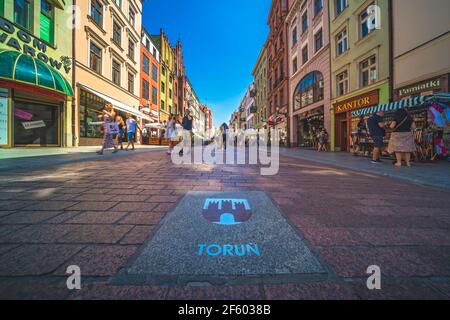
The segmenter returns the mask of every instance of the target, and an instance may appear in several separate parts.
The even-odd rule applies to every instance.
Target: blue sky
[[[251,72],[269,31],[267,21],[271,0],[229,0],[225,1],[205,0],[145,0],[143,8],[144,12],[143,23],[146,29],[152,34],[157,34],[162,27],[171,40],[173,45],[180,36],[183,44],[184,60],[187,74],[196,92],[202,103],[207,103],[213,110],[214,122],[217,126],[223,122],[228,122],[231,114],[238,107],[247,87],[253,80]]]

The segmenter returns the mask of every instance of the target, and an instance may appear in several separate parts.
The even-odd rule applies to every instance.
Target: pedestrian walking
[[[183,138],[184,137],[188,136],[188,138],[190,141],[188,142],[190,147],[192,145],[193,129],[193,118],[191,115],[191,111],[188,109],[186,109],[185,116],[183,117],[181,125],[182,125],[184,131],[187,131],[187,134],[183,134]],[[180,155],[182,155],[184,151],[183,148],[180,152]]]
[[[385,124],[383,119],[384,115],[383,110],[369,117],[367,123],[370,136],[371,135],[374,145],[372,158],[371,162],[377,164],[382,163],[381,159],[380,161],[383,145],[383,141],[385,134]]]
[[[104,121],[102,126],[104,138],[103,136],[102,149],[96,152],[98,153],[96,154],[103,155],[104,150],[110,148],[114,148],[113,153],[117,153],[118,149],[114,142],[113,135],[118,134],[118,127],[114,120],[116,114],[113,108],[112,104],[106,104],[102,111],[102,115],[97,116]]]
[[[171,154],[173,150],[175,145],[175,140],[176,142],[178,138],[177,135],[176,122],[176,118],[172,113],[167,124],[166,135],[166,137],[169,141],[169,148],[167,152],[167,154]]]
[[[318,142],[319,146],[318,148],[318,152],[325,151],[323,152],[327,152],[328,137],[328,133],[325,128],[322,128],[318,135]]]
[[[407,166],[410,167],[411,153],[415,151],[415,145],[413,136],[412,132],[416,127],[415,123],[413,119],[407,112],[405,109],[400,109],[395,112],[394,117],[394,121],[390,124],[390,128],[393,129],[390,139],[388,149],[388,153],[395,153],[396,159],[395,166],[400,167],[402,166],[402,160],[405,161]]]
[[[117,116],[116,118],[116,122],[118,125],[119,131],[117,136],[118,142],[118,148],[120,145],[120,150],[123,150],[123,143],[125,136],[125,123],[122,117],[121,116]]]
[[[137,122],[133,117],[131,114],[127,114],[126,126],[127,136],[128,143],[125,149],[127,152],[131,144],[132,148],[132,152],[133,151],[135,150],[135,146],[134,141],[135,143],[137,129],[138,129],[142,132]]]

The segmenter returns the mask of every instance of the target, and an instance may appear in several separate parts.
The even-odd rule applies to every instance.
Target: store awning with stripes
[[[386,112],[391,112],[395,111],[399,109],[415,107],[424,104],[431,96],[421,96],[413,98],[402,100],[385,104],[381,104],[376,106],[356,110],[352,112],[352,117],[357,117],[372,114],[383,111]]]

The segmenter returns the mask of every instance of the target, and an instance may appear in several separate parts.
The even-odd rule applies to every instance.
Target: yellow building
[[[160,61],[161,65],[160,76],[160,95],[161,99],[160,104],[160,122],[169,121],[169,116],[174,110],[174,94],[173,90],[174,78],[174,54],[168,38],[165,34],[163,30],[161,30],[160,34],[151,36],[152,40],[160,51]]]
[[[76,1],[80,11],[80,25],[75,32],[76,49],[74,53],[76,62],[75,73],[75,81],[76,113],[75,121],[77,145],[97,145],[101,144],[103,134],[98,123],[98,116],[106,103],[111,103],[119,115],[125,117],[126,113],[130,113],[138,119],[145,119],[150,120],[150,118],[139,110],[140,100],[140,49],[142,24],[142,0],[124,0],[120,1],[108,0],[92,0],[88,1]]]
[[[72,63],[70,58],[72,54],[72,34],[71,27],[72,15],[68,8],[72,4],[72,0],[42,0],[38,1],[0,0],[0,147],[21,147],[25,146],[40,147],[72,146],[72,113],[71,102],[73,94],[71,85],[72,79]]]
[[[351,116],[352,111],[362,108],[389,102],[391,96],[389,79],[390,73],[390,29],[388,0],[332,0],[330,4],[330,24],[332,97],[331,120],[331,146],[334,151],[350,151],[352,133],[355,129],[359,119]]]
[[[268,84],[267,75],[268,68],[267,51],[267,47],[268,46],[264,45],[260,53],[252,73],[254,78],[254,88],[255,92],[253,93],[255,101],[257,107],[257,111],[255,115],[255,124],[254,128],[257,129],[266,128],[267,124],[268,113],[267,106],[267,82]]]

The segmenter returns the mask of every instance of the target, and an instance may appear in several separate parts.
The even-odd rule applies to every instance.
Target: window
[[[323,42],[322,29],[316,33],[314,37],[315,39],[315,52],[319,51],[322,47],[323,46]]]
[[[149,58],[145,55],[143,55],[142,62],[142,70],[145,74],[149,75],[150,73],[150,62]]]
[[[336,76],[337,90],[337,96],[341,96],[347,93],[348,91],[348,73],[349,72],[345,71]]]
[[[370,33],[376,29],[374,28],[370,29],[369,26],[369,16],[367,8],[359,15],[359,31],[360,37],[361,39],[366,37]]]
[[[102,50],[92,42],[90,42],[90,68],[94,71],[99,74],[101,74],[102,66]]]
[[[158,70],[157,65],[156,67],[153,63],[152,65],[152,78],[154,81],[158,81]]]
[[[322,11],[323,5],[323,0],[314,0],[314,7],[315,15],[317,15]]]
[[[345,29],[337,35],[336,39],[337,45],[336,43],[337,52],[337,56],[338,56],[342,54],[348,50],[348,43],[347,30]]]
[[[297,109],[303,108],[309,105],[324,99],[324,82],[323,77],[321,72],[315,71],[306,75],[300,82],[297,86],[294,92],[294,108]]]
[[[54,41],[54,5],[47,0],[41,0],[40,26],[40,38],[44,41],[53,45]]]
[[[165,93],[165,83],[163,82],[161,82],[161,92],[164,93]]]
[[[165,103],[162,99],[161,101],[161,108],[164,112],[165,110]]]
[[[172,99],[172,89],[169,89],[169,99]]]
[[[376,60],[376,56],[373,56],[365,60],[360,63],[360,81],[361,87],[364,87],[374,83],[377,79],[377,71]]]
[[[102,110],[104,107],[104,100],[93,94],[81,89],[80,92],[80,115],[79,113],[80,121],[80,136],[90,138],[100,138],[104,136],[101,130],[101,126],[91,125],[92,122],[98,121],[98,116],[102,114]]]
[[[129,10],[129,21],[131,25],[131,26],[135,27],[136,14],[132,7],[130,5]]]
[[[305,64],[308,60],[308,46],[305,46],[302,50],[302,64]]]
[[[347,6],[347,0],[335,0],[336,2],[336,16],[340,15],[345,9]]]
[[[120,86],[121,84],[121,67],[120,63],[115,60],[113,60],[112,63],[112,80],[115,84]]]
[[[144,79],[142,81],[142,98],[149,100],[150,98],[149,86],[149,82]]]
[[[130,59],[134,61],[135,57],[135,46],[134,42],[130,39],[129,38],[128,51],[128,56]]]
[[[166,68],[163,64],[162,68],[161,72],[162,70],[162,75],[165,76],[166,76]]]
[[[91,0],[91,17],[96,24],[101,27],[103,26],[103,6],[99,0]]]
[[[28,30],[31,31],[32,25],[32,20],[31,22],[32,17],[31,10],[32,6],[30,0],[14,0],[14,22],[19,25]]]
[[[306,10],[302,16],[302,33],[306,32],[306,31],[308,28],[308,17],[307,12]]]
[[[4,0],[0,0],[0,16],[4,16]]]
[[[121,28],[119,24],[114,21],[113,24],[113,41],[119,46],[121,46]]]
[[[133,95],[134,93],[134,75],[132,73],[128,73],[128,92],[132,93]]]
[[[116,0],[114,1],[119,8],[121,8],[122,0]]]
[[[292,32],[292,44],[293,46],[297,44],[298,40],[297,35],[297,27],[295,27]]]
[[[153,85],[152,88],[152,102],[153,104],[157,104],[158,99],[158,95],[157,88],[156,89]]]
[[[294,57],[292,64],[293,62],[293,74],[294,74],[298,71],[297,58],[296,56],[295,59]]]

